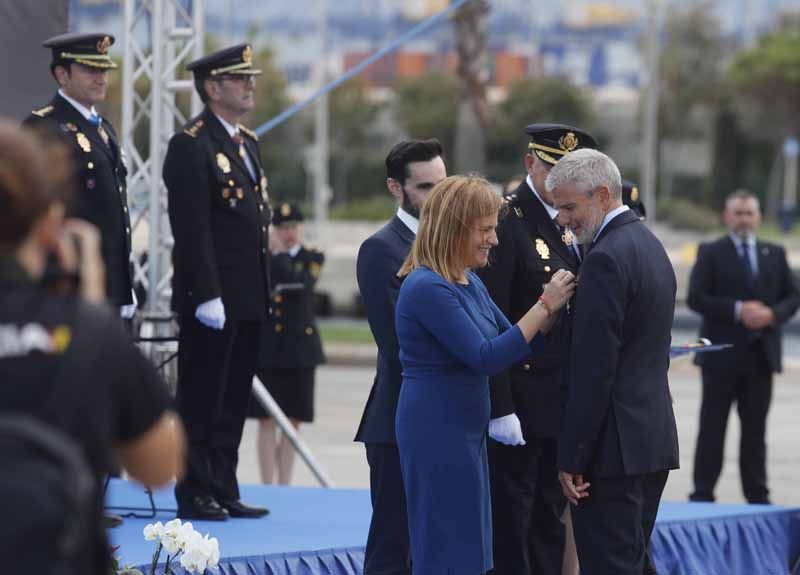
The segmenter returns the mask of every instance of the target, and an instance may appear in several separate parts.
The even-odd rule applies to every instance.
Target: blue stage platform
[[[192,522],[198,531],[218,538],[222,557],[217,572],[226,575],[361,575],[371,509],[368,491],[267,486],[242,486],[242,498],[248,502],[268,506],[273,513],[263,519],[220,522]],[[800,509],[764,506],[700,504],[696,503],[662,503],[652,540],[654,560],[660,575],[787,575],[800,556]],[[173,519],[175,506],[172,489],[155,492],[156,508],[173,511],[160,511],[154,519],[127,518],[122,526],[110,531],[113,544],[120,546],[117,554],[123,565],[149,566],[155,543],[144,541],[142,530],[147,523]],[[114,479],[109,486],[107,504],[117,513],[128,513],[127,507],[148,508],[149,502],[141,486]],[[179,565],[175,573],[184,574]]]

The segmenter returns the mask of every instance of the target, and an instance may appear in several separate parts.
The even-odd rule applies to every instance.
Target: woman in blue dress
[[[403,369],[403,381],[396,416],[396,431],[408,511],[413,575],[481,575],[492,569],[492,534],[486,441],[490,409],[488,377],[537,352],[542,332],[550,328],[554,313],[563,306],[575,290],[574,275],[562,269],[554,275],[540,299],[515,326],[510,325],[472,269],[487,265],[490,248],[497,244],[496,227],[502,200],[485,180],[477,177],[453,176],[436,185],[422,207],[419,233],[399,275],[407,275],[400,292],[396,308],[396,326]]]

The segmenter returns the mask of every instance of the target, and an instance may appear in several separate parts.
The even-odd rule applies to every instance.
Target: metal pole
[[[252,389],[257,400],[267,412],[274,420],[283,433],[289,440],[314,475],[323,487],[329,488],[333,488],[334,484],[330,478],[317,462],[310,450],[295,431],[294,427],[262,383],[258,376],[253,376]]]
[[[648,12],[647,27],[647,68],[648,72],[643,133],[642,158],[642,200],[646,207],[648,214],[648,220],[657,221],[656,191],[658,168],[658,124],[659,90],[660,30],[659,21],[660,0],[648,0],[647,5]]]
[[[162,61],[164,54],[164,0],[152,0],[151,8],[152,44],[152,68],[150,103],[150,160],[149,205],[148,220],[149,226],[148,249],[148,297],[147,308],[151,313],[159,310],[160,296],[158,285],[162,278],[161,223],[162,212],[160,195],[161,181],[161,146],[163,98],[161,76],[163,68]]]
[[[329,180],[328,158],[329,154],[329,112],[327,95],[322,95],[315,104],[315,149],[313,187],[315,232],[317,241],[321,240],[322,227],[328,218]],[[319,91],[326,83],[327,41],[327,0],[318,0],[318,33],[320,40],[320,52],[316,67],[316,86]]]

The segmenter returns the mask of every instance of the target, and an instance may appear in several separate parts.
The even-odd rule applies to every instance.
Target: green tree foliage
[[[751,127],[758,128],[757,132],[774,141],[779,141],[789,135],[797,135],[800,130],[800,29],[793,27],[762,37],[755,47],[737,55],[730,68],[730,76],[740,95],[740,102],[746,110],[744,120]]]
[[[581,127],[589,131],[592,131],[593,117],[590,99],[585,92],[565,78],[553,77],[519,79],[510,86],[506,99],[493,110],[489,140],[489,159],[488,176],[498,181],[504,181],[523,170],[522,158],[529,139],[525,133],[525,128],[528,124],[540,122],[564,123]]]
[[[332,92],[329,100],[330,122],[330,175],[333,192],[333,203],[338,204],[371,195],[384,179],[383,163],[385,152],[373,130],[382,106],[370,98],[367,82],[357,77],[347,82]]]
[[[725,46],[718,21],[713,12],[713,3],[705,1],[682,8],[671,8],[667,15],[665,42],[661,53],[660,68],[659,131],[660,137],[683,137],[708,134],[713,118],[713,112],[726,94],[724,59]],[[704,113],[708,120],[705,124],[697,122],[698,114]]]
[[[459,79],[450,73],[432,72],[420,77],[400,80],[395,85],[395,94],[393,102],[393,110],[395,118],[403,131],[411,138],[439,138],[445,150],[445,159],[448,166],[452,166],[457,114],[457,104],[459,100]]]

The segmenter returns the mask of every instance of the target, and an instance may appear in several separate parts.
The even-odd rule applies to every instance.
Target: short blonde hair
[[[489,182],[477,175],[455,175],[445,179],[436,185],[424,202],[421,209],[419,230],[410,252],[398,274],[401,277],[422,266],[428,267],[450,282],[456,282],[463,273],[468,261],[469,238],[472,226],[478,219],[498,214],[504,205],[501,197],[494,190]]]

